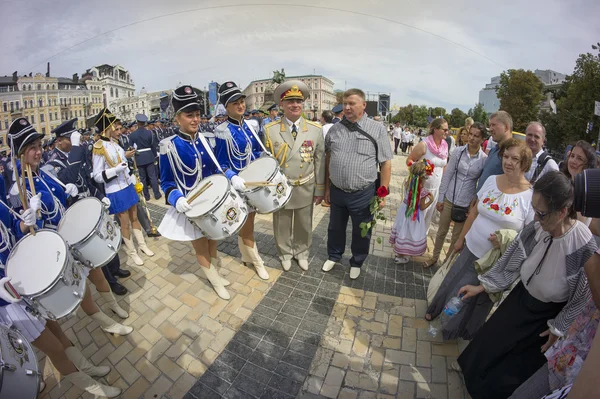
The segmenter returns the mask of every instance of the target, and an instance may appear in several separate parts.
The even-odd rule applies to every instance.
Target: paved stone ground
[[[387,221],[376,226],[371,252],[359,279],[352,281],[348,275],[349,247],[343,262],[329,273],[320,272],[320,267],[327,257],[326,246],[328,208],[315,207],[313,244],[309,271],[303,272],[295,264],[290,272],[282,272],[277,259],[270,216],[258,216],[256,226],[258,247],[271,275],[269,282],[260,281],[252,269],[240,264],[237,240],[232,238],[222,241],[218,248],[223,260],[223,274],[232,282],[230,302],[219,299],[198,269],[190,244],[169,241],[163,238],[148,240],[156,255],[150,258],[144,256],[145,266],[126,265],[134,274],[122,282],[131,292],[118,300],[131,316],[123,322],[136,329],[128,337],[113,337],[102,332],[98,325],[80,311],[61,322],[71,340],[96,364],[110,365],[113,369],[105,380],[124,389],[123,398],[216,398],[220,397],[309,398],[466,398],[460,375],[448,369],[459,352],[457,342],[444,343],[428,334],[428,324],[424,319],[426,286],[434,270],[421,268],[421,258],[400,267],[392,262],[393,253],[387,240],[400,200],[399,187],[406,173],[405,157],[396,156],[393,162],[392,192],[386,209]],[[87,398],[91,396],[64,382],[43,354],[39,354],[47,386],[41,398]],[[152,201],[149,207],[156,225],[165,213],[164,201]],[[92,287],[97,304],[103,303]],[[122,262],[128,258],[122,253]]]

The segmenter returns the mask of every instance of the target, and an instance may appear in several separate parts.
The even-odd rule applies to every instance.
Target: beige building
[[[133,121],[136,114],[143,114],[151,118],[158,117],[162,117],[160,107],[160,101],[161,97],[169,96],[172,92],[172,90],[160,91],[148,93],[146,91],[143,87],[139,95],[120,99],[116,99],[110,103],[108,107],[116,116],[125,121]]]
[[[294,76],[286,77],[286,80],[295,79],[302,81],[310,88],[310,94],[304,103],[304,114],[311,119],[314,115],[318,117],[323,110],[329,110],[336,105],[336,99],[333,88],[334,84],[331,80],[321,75],[305,75],[301,76]],[[273,94],[273,90],[278,86],[270,79],[253,81],[245,88],[243,92],[246,96],[246,104],[248,110],[257,109],[274,103]]]
[[[24,117],[33,125],[38,132],[49,135],[51,130],[67,119],[78,118],[78,128],[85,128],[86,119],[98,113],[103,107],[103,92],[97,80],[92,78],[84,82],[75,74],[71,79],[51,77],[40,73],[26,76],[18,76],[16,72],[11,77],[5,76],[0,78],[0,138],[3,146],[7,145],[6,134],[10,125],[15,118]]]
[[[113,65],[104,64],[88,69],[82,76],[82,80],[96,80],[104,95],[104,104],[107,106],[116,100],[135,96],[135,85],[129,73],[130,72],[120,65]]]

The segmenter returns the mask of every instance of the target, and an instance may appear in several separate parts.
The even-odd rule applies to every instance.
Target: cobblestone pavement
[[[304,272],[295,264],[289,272],[283,272],[277,259],[270,215],[258,215],[256,227],[257,245],[271,276],[268,282],[259,279],[251,268],[240,264],[236,238],[231,238],[218,243],[223,265],[222,273],[231,283],[231,301],[220,300],[199,270],[190,244],[174,242],[161,238],[147,241],[156,254],[151,258],[141,255],[145,262],[142,267],[126,262],[133,275],[121,281],[131,292],[117,300],[131,315],[123,322],[136,330],[125,338],[106,334],[80,310],[75,315],[60,321],[67,335],[93,363],[112,366],[112,372],[103,380],[124,389],[123,398],[295,398],[466,398],[462,380],[449,366],[459,353],[457,342],[444,343],[428,334],[429,324],[423,319],[427,284],[434,270],[422,268],[420,260],[399,266],[392,262],[393,253],[387,240],[400,200],[399,187],[406,173],[405,157],[395,156],[393,163],[392,192],[385,212],[388,220],[376,226],[371,252],[359,278],[353,281],[348,276],[349,246],[342,263],[327,274],[319,270],[327,257],[326,246],[328,208],[315,207],[313,245],[308,272]],[[47,386],[41,398],[88,398],[93,397],[64,381],[43,354],[38,353]],[[157,226],[166,209],[164,202],[151,200],[149,209]],[[97,303],[102,306],[102,301],[91,285]],[[128,258],[121,253],[122,263]]]

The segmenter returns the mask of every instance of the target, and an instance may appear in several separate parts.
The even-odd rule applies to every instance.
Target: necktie
[[[296,138],[297,134],[297,129],[295,124],[293,124],[292,127],[292,135],[294,139]]]

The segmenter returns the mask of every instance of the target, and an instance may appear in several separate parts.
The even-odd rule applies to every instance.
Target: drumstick
[[[21,299],[21,297],[20,295],[15,289],[9,281],[8,281],[4,283],[4,287],[8,293],[16,299]]]
[[[266,182],[245,182],[244,185],[247,186],[263,187],[272,186],[276,186],[277,184],[264,181]]]
[[[28,203],[27,192],[25,184],[24,179],[19,177],[18,169],[17,171],[16,167],[16,162],[13,157],[16,182],[18,188],[22,203],[23,210],[28,210]],[[29,233],[35,236],[35,230],[33,226],[29,226]],[[23,155],[21,158],[21,171],[23,174],[24,157]],[[22,183],[24,185],[21,185],[21,181]]]
[[[32,174],[31,167],[29,164],[26,165],[27,175],[30,187],[32,194],[32,196],[36,196],[36,192]],[[37,216],[38,218],[41,217],[41,210],[38,210],[37,212]]]
[[[22,205],[25,201],[24,197],[23,195],[22,188],[19,181],[19,175],[16,162],[16,158],[14,157],[12,158],[13,170],[15,174],[15,183],[17,186],[19,194],[19,195]]]
[[[209,188],[211,187],[213,183],[210,181],[209,181],[188,199],[187,198],[187,203],[190,204],[199,196]]]

